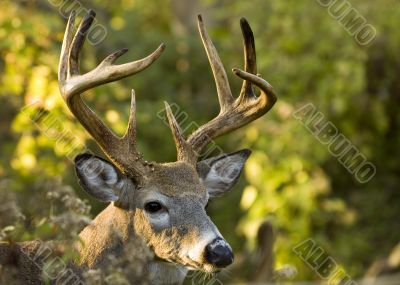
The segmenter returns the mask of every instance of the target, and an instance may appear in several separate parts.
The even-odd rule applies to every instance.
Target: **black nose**
[[[233,253],[229,245],[223,239],[219,238],[218,238],[206,246],[205,251],[205,258],[209,263],[214,265],[218,267],[225,267],[229,265],[233,262],[234,258]]]

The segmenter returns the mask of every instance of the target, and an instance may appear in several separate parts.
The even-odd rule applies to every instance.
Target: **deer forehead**
[[[173,197],[196,196],[203,199],[206,195],[206,190],[202,183],[201,183],[197,172],[193,166],[185,162],[179,162],[166,163],[157,165],[149,178],[148,183],[149,187],[154,188],[158,191],[167,196]]]

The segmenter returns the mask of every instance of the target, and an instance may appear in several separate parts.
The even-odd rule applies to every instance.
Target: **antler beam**
[[[237,129],[255,120],[263,115],[270,110],[275,103],[277,99],[274,89],[269,83],[257,75],[256,56],[254,38],[253,33],[248,22],[243,17],[240,22],[244,41],[245,70],[233,69],[233,73],[244,80],[240,94],[236,99],[232,95],[226,73],[217,51],[208,34],[205,27],[201,16],[198,16],[198,23],[199,32],[205,48],[214,77],[216,85],[220,108],[220,112],[217,117],[200,127],[186,140],[181,133],[171,112],[167,109],[168,118],[175,140],[177,142],[178,159],[187,161],[191,163],[195,163],[200,155],[203,148],[213,139]],[[253,84],[261,90],[260,96],[256,96],[253,89]]]
[[[95,16],[95,12],[90,10],[84,18],[79,26],[75,35],[73,34],[75,19],[75,12],[73,11],[70,15],[65,33],[61,52],[58,76],[60,91],[70,110],[79,121],[91,135],[110,159],[123,170],[134,176],[140,177],[144,175],[146,171],[147,163],[144,161],[136,148],[135,99],[135,94],[132,89],[132,98],[131,109],[128,128],[125,134],[122,138],[116,136],[102,121],[85,103],[80,96],[82,92],[103,84],[121,79],[139,72],[151,65],[161,54],[165,47],[162,43],[152,54],[140,60],[114,66],[114,62],[122,55],[127,52],[127,49],[118,50],[107,57],[93,70],[84,74],[80,74],[79,69],[80,57],[80,53],[88,32],[93,22]]]

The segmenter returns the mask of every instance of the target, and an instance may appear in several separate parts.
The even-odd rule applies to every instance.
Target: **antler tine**
[[[136,108],[134,91],[132,89],[132,98],[131,109],[128,126],[125,135],[121,138],[116,136],[89,107],[85,104],[80,95],[83,92],[94,87],[132,75],[141,71],[153,63],[161,54],[165,47],[162,43],[155,51],[145,58],[135,61],[118,65],[113,64],[116,60],[128,50],[122,49],[115,52],[106,57],[96,68],[89,72],[81,75],[79,72],[79,59],[80,53],[88,32],[94,20],[95,14],[91,9],[80,24],[74,38],[73,34],[75,15],[74,10],[70,15],[66,30],[64,37],[60,59],[59,74],[58,73],[60,91],[70,110],[79,121],[91,135],[109,158],[124,171],[130,172],[134,176],[140,176],[144,175],[146,163],[142,160],[140,155],[136,149],[136,129],[135,108]]]
[[[254,36],[250,26],[246,19],[242,18],[240,21],[241,28],[244,41],[244,47],[245,71],[253,74],[257,74],[256,54]],[[250,82],[244,79],[240,95],[240,97],[245,97],[243,96],[251,97],[255,96],[254,91]]]
[[[234,74],[240,77],[244,80],[241,91],[239,96],[240,102],[242,102],[247,99],[255,99],[256,96],[254,92],[252,84],[253,84],[260,88],[261,92],[260,97],[260,101],[265,101],[266,106],[262,109],[265,113],[273,106],[277,99],[275,92],[272,86],[258,75],[257,72],[256,54],[254,36],[251,28],[248,22],[245,18],[241,18],[240,23],[244,42],[245,72],[238,69],[233,69]],[[266,113],[260,114],[262,115]]]
[[[201,38],[206,51],[213,74],[215,80],[219,101],[221,112],[225,112],[228,108],[230,104],[234,101],[231,91],[227,75],[224,68],[217,51],[209,36],[204,24],[203,20],[201,15],[198,15],[198,27]]]
[[[243,35],[244,41],[245,71],[238,69],[233,69],[233,73],[244,80],[240,94],[238,98],[234,99],[231,94],[225,71],[216,50],[209,37],[204,27],[201,17],[199,17],[199,30],[214,74],[221,108],[221,111],[217,117],[200,127],[188,138],[187,142],[198,157],[202,149],[213,139],[220,136],[237,129],[255,120],[265,114],[274,104],[277,98],[272,86],[267,81],[256,75],[257,70],[254,37],[249,24],[243,17],[240,22]],[[254,93],[252,85],[254,85],[261,89],[261,94],[257,97]]]
[[[161,54],[165,48],[165,44],[161,44],[153,53],[142,59],[124,64],[114,65],[113,63],[121,56],[129,50],[127,49],[122,49],[115,52],[106,57],[95,69],[83,75],[79,75],[79,55],[86,37],[86,35],[94,19],[95,14],[91,9],[88,14],[83,20],[76,33],[75,37],[72,41],[72,47],[70,47],[73,27],[73,21],[69,21],[66,34],[64,39],[66,48],[69,48],[69,54],[67,56],[68,50],[62,50],[62,56],[60,62],[60,69],[65,70],[65,69],[69,70],[68,74],[63,73],[61,77],[71,77],[70,84],[63,86],[63,94],[67,100],[75,94],[79,94],[87,90],[100,85],[121,79],[137,73],[151,65]]]
[[[86,39],[87,33],[91,26],[95,18],[96,14],[93,10],[90,10],[81,22],[79,26],[75,36],[72,42],[72,45],[69,54],[69,75],[79,75],[79,68],[80,58],[79,56],[84,43]]]
[[[72,42],[73,38],[73,32],[75,20],[75,11],[72,11],[69,17],[63,41],[62,46],[59,64],[58,77],[59,82],[60,86],[64,85],[65,81],[66,80],[68,76],[69,58],[69,54],[70,46]]]
[[[71,88],[75,85],[79,85],[79,81],[83,81],[79,75],[79,54],[85,40],[87,32],[93,22],[95,15],[94,11],[90,11],[82,21],[74,37],[73,36],[73,32],[75,20],[75,11],[72,11],[68,22],[65,34],[61,53],[59,71],[59,82],[61,93],[66,101],[71,111],[80,122],[88,131],[101,147],[105,153],[108,153],[107,146],[110,144],[116,144],[119,140],[114,134],[82,100],[80,96],[74,96],[78,93],[67,92],[69,91],[65,89]]]
[[[197,156],[193,151],[190,145],[187,143],[182,131],[174,116],[170,107],[168,103],[164,101],[168,120],[170,128],[172,132],[176,146],[177,150],[177,159],[180,161],[185,161],[192,164],[196,162],[197,158]]]
[[[260,75],[255,75],[251,73],[244,71],[240,69],[236,68],[232,69],[233,73],[244,80],[250,82],[255,85],[261,90],[261,94],[257,97],[252,99],[258,102],[260,107],[257,111],[259,117],[263,115],[271,109],[277,100],[277,97],[274,88],[267,81],[260,77]],[[242,94],[248,94],[247,92]]]
[[[234,74],[240,77],[244,80],[241,91],[239,96],[241,103],[249,98],[254,100],[255,95],[252,84],[253,84],[260,88],[261,92],[260,97],[268,102],[268,106],[265,107],[265,111],[269,110],[277,100],[275,92],[270,84],[266,81],[262,79],[258,74],[256,77],[257,71],[256,54],[254,36],[250,26],[248,22],[244,17],[240,21],[241,28],[244,40],[245,71],[242,71],[238,69],[233,69]]]
[[[124,135],[122,139],[126,142],[128,146],[132,151],[136,151],[136,97],[134,89],[132,89],[131,92],[131,102],[129,118],[128,122],[128,126]]]

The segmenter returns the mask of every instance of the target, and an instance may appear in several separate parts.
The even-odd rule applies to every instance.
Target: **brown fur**
[[[44,284],[43,271],[43,265],[47,262],[61,264],[61,257],[65,251],[65,246],[63,242],[43,242],[38,240],[36,241],[31,241],[15,243],[12,244],[5,242],[0,243],[0,269],[1,281],[6,282],[10,282],[10,284],[22,284],[20,285],[30,284],[34,285]],[[65,266],[58,272],[49,274],[56,274],[52,284],[56,284],[62,280],[64,280],[64,285],[73,284],[77,284],[81,278],[80,271],[75,265],[62,263]]]
[[[118,174],[119,180],[113,180],[117,185],[120,180],[125,183],[118,194],[119,199],[108,206],[87,226],[83,229],[79,236],[82,242],[76,244],[76,249],[79,253],[79,257],[74,268],[79,275],[82,270],[101,268],[106,265],[108,254],[119,255],[129,241],[136,240],[143,241],[144,246],[150,248],[157,258],[148,263],[146,269],[152,277],[152,284],[180,284],[183,280],[187,270],[184,266],[211,272],[218,269],[208,262],[202,254],[204,243],[195,257],[191,256],[190,251],[200,242],[209,241],[210,236],[221,237],[217,229],[205,212],[205,207],[208,201],[208,192],[202,182],[214,160],[222,158],[218,157],[199,164],[198,170],[186,162],[176,162],[156,165],[153,170],[141,184],[137,185],[122,174]],[[23,244],[18,244],[16,249],[2,247],[0,252],[1,264],[14,264],[19,270],[26,267],[25,274],[21,280],[36,280],[34,284],[40,284],[40,268],[21,252],[20,247],[25,246],[30,256],[34,256],[40,246],[39,242]],[[168,225],[164,221],[160,224],[152,219],[143,207],[147,202],[160,199],[168,210]],[[249,155],[249,151],[243,151],[226,156],[240,157],[244,161]],[[111,166],[107,161],[88,156],[87,161],[94,160]],[[109,175],[100,175],[93,178],[95,183],[101,177],[114,177]],[[99,167],[105,171],[109,171],[117,168]],[[168,274],[169,282],[162,278],[162,274]],[[82,162],[78,162],[77,171],[81,171],[79,167]],[[177,266],[172,264],[181,264]]]
[[[104,160],[87,155],[78,157],[78,178],[85,191],[103,201],[112,203],[101,213],[79,234],[84,244],[77,247],[81,257],[77,264],[81,269],[96,268],[102,265],[108,253],[118,253],[130,239],[142,239],[158,258],[172,263],[155,260],[150,262],[147,268],[152,276],[152,284],[181,284],[185,276],[188,267],[209,272],[213,272],[220,269],[215,261],[209,261],[205,256],[205,249],[217,242],[219,247],[223,247],[230,255],[224,254],[229,262],[233,262],[233,255],[230,248],[204,210],[210,195],[219,195],[229,190],[237,180],[250,151],[234,154],[236,160],[218,161],[218,167],[211,169],[212,160],[196,169],[196,162],[201,151],[212,139],[239,128],[265,114],[274,104],[276,100],[275,92],[270,84],[257,75],[255,50],[253,34],[246,20],[240,20],[245,43],[245,61],[246,71],[234,69],[234,73],[244,80],[240,95],[235,99],[231,93],[225,70],[208,35],[201,17],[198,22],[200,34],[215,77],[221,110],[218,116],[195,131],[188,139],[184,138],[168,105],[166,107],[168,117],[177,147],[179,161],[165,164],[157,164],[149,163],[140,156],[136,148],[135,96],[132,92],[131,112],[126,133],[122,138],[117,138],[83,101],[80,95],[84,91],[111,81],[115,81],[143,70],[158,58],[164,48],[164,44],[145,59],[122,65],[113,65],[114,61],[127,50],[122,50],[110,55],[95,69],[85,74],[79,74],[79,54],[86,36],[95,16],[94,11],[89,11],[74,36],[75,11],[71,13],[67,26],[60,58],[59,79],[60,90],[71,111],[97,142],[109,159],[113,162],[112,166]],[[23,265],[19,260],[19,247],[4,251],[2,261]],[[94,176],[82,162],[92,160],[106,167]],[[147,206],[156,203],[162,210],[145,210]],[[254,95],[252,85],[258,86],[262,92],[258,97]],[[122,171],[116,171],[116,165]],[[32,271],[32,276],[38,274]]]
[[[150,185],[158,189],[158,191],[167,196],[175,197],[185,195],[193,195],[199,197],[203,197],[206,195],[206,191],[203,185],[199,183],[200,179],[194,167],[186,162],[175,162],[171,163],[167,163],[156,166],[154,170],[151,174],[148,185]]]

